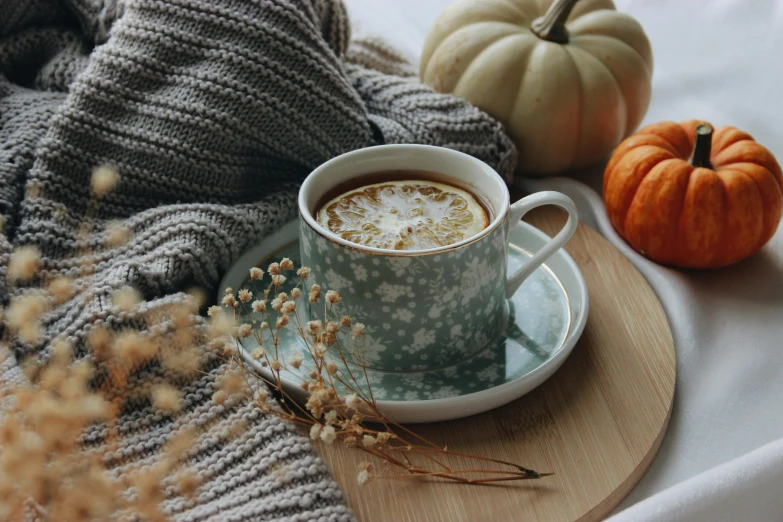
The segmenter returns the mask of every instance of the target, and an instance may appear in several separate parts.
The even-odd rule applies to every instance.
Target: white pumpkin
[[[469,101],[503,123],[516,144],[520,155],[518,171],[530,175],[546,175],[592,165],[607,157],[612,150],[639,125],[649,105],[653,62],[649,42],[640,25],[632,17],[616,11],[611,0],[460,0],[443,11],[427,37],[421,59],[421,79],[439,92],[451,93]]]

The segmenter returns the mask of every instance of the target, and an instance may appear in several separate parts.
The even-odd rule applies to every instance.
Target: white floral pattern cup
[[[346,153],[323,164],[308,176],[301,187],[298,199],[300,217],[300,247],[302,264],[313,270],[307,284],[318,283],[323,290],[338,290],[343,300],[334,311],[336,319],[345,314],[367,326],[361,355],[366,366],[387,371],[420,371],[450,366],[470,357],[502,334],[507,314],[506,298],[514,294],[526,278],[573,235],[577,225],[576,207],[569,198],[558,192],[538,192],[511,204],[508,189],[499,175],[488,165],[470,156],[450,149],[421,145],[382,145]],[[318,224],[315,218],[319,201],[334,187],[367,175],[390,170],[406,170],[438,173],[479,194],[492,206],[492,221],[481,233],[453,245],[425,250],[400,251],[379,249],[350,243]],[[508,233],[531,208],[550,204],[562,207],[570,215],[563,229],[514,274],[507,275]]]

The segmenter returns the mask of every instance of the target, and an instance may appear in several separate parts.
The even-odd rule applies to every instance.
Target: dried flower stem
[[[264,411],[310,429],[310,436],[326,443],[338,440],[405,471],[402,475],[393,474],[386,477],[427,477],[472,484],[480,484],[535,479],[548,476],[511,462],[451,450],[440,446],[407,428],[389,420],[379,409],[373,393],[363,353],[365,339],[363,325],[358,323],[355,331],[351,331],[352,319],[346,316],[338,322],[335,315],[336,308],[342,300],[338,292],[329,290],[321,303],[321,288],[315,284],[307,294],[311,313],[321,310],[306,324],[295,302],[306,280],[300,278],[290,295],[280,290],[283,271],[293,270],[293,263],[286,261],[272,264],[267,269],[273,280],[263,289],[257,285],[263,275],[251,270],[250,286],[253,295],[264,297],[252,311],[247,304],[251,295],[240,289],[239,299],[233,297],[233,290],[227,289],[229,297],[223,302],[231,305],[231,316],[236,324],[253,324],[253,337],[236,335],[235,342],[237,350],[246,349],[244,337],[252,338],[262,351],[261,366],[269,369],[269,376],[262,375],[249,366],[236,353],[231,356],[246,374],[260,379],[279,395],[281,408],[264,404],[258,404]],[[288,394],[283,383],[282,372],[290,369],[280,357],[280,344],[287,329],[303,342],[312,367],[310,373],[302,379],[302,387],[311,394],[304,407]],[[513,468],[508,470],[448,466],[442,459],[449,456]],[[370,475],[368,465],[360,468],[357,480],[362,484],[382,476]],[[353,338],[353,350],[347,347],[340,334],[346,327]],[[251,313],[261,313],[261,322],[242,323]],[[433,465],[432,469],[411,461],[414,455]],[[301,355],[288,358],[297,370],[303,360]],[[364,422],[365,416],[383,428],[374,429]],[[310,274],[309,269],[303,269],[303,274]]]

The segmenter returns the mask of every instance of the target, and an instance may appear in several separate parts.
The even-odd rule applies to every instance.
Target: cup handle
[[[537,252],[514,273],[507,278],[506,287],[506,298],[510,298],[518,289],[524,281],[528,277],[553,254],[565,244],[575,233],[578,223],[578,217],[576,207],[573,201],[564,194],[553,191],[543,191],[528,196],[511,205],[508,213],[509,225],[509,232],[519,225],[522,217],[531,210],[537,207],[545,205],[555,205],[564,209],[568,214],[568,219],[565,225],[556,236]]]

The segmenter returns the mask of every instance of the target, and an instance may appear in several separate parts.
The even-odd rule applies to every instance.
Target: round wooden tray
[[[582,224],[566,247],[586,278],[591,307],[585,331],[569,358],[555,375],[533,392],[501,408],[459,420],[411,427],[414,431],[452,450],[516,462],[541,472],[555,472],[552,476],[535,481],[499,486],[482,486],[409,479],[376,480],[359,487],[356,481],[358,463],[368,458],[366,454],[340,445],[318,445],[319,453],[329,465],[358,518],[363,521],[514,521],[519,520],[566,521],[590,521],[603,519],[635,485],[647,469],[659,447],[669,421],[675,385],[675,354],[669,325],[658,300],[644,278],[620,252],[593,230]],[[525,219],[551,236],[561,228],[566,218],[549,206],[530,213]],[[449,464],[461,468],[457,457]]]

